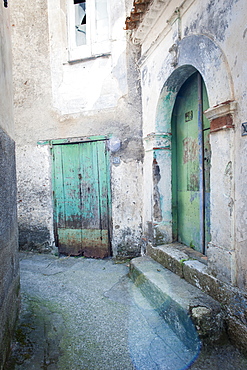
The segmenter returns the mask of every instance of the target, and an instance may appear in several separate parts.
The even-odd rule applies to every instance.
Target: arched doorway
[[[208,98],[204,82],[200,74],[196,71],[184,82],[177,95],[172,116],[172,196],[173,240],[176,240],[200,252],[205,253],[206,246],[210,240],[210,150],[209,135],[210,129],[209,122],[202,112],[208,108]]]

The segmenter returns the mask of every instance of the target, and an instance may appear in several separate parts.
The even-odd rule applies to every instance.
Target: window
[[[109,33],[109,21],[107,5],[107,0],[69,0],[68,17],[68,30],[69,35],[68,39],[69,43],[69,60],[83,59],[88,57],[110,52]]]

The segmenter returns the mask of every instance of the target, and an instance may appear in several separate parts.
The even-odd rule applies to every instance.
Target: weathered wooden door
[[[209,132],[209,121],[203,116],[202,112],[208,108],[208,100],[205,86],[199,73],[195,73],[186,81],[179,91],[174,108],[172,123],[173,138],[172,147],[173,175],[172,174],[173,190],[173,229],[174,239],[179,241],[205,254],[205,247],[210,240],[210,155]]]
[[[54,217],[55,237],[60,254],[73,255],[82,255],[89,257],[104,258],[110,254],[110,240],[109,236],[110,220],[110,182],[108,153],[105,140],[92,141],[75,143],[53,143],[52,149],[53,157],[53,187],[54,209]]]

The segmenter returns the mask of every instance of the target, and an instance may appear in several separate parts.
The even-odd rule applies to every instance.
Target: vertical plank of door
[[[199,169],[198,146],[198,136],[197,117],[198,113],[197,100],[197,76],[193,75],[184,85],[179,93],[179,97],[177,101],[177,169],[178,199],[178,240],[200,251],[199,207]],[[192,111],[194,113],[187,122],[185,119],[185,114]]]
[[[55,191],[58,195],[56,198],[56,206],[58,214],[57,231],[57,239],[59,251],[62,254],[66,254],[77,255],[81,253],[81,226],[80,206],[78,194],[79,190],[78,173],[77,175],[79,161],[78,154],[78,150],[76,145],[54,145],[54,151],[57,158],[55,186]]]
[[[98,176],[99,180],[99,198],[100,204],[99,202],[100,214],[100,224],[102,245],[102,249],[109,253],[109,217],[109,201],[108,197],[109,191],[108,187],[109,181],[107,163],[107,153],[106,146],[105,142],[100,142],[97,149],[98,159],[98,168],[99,172]]]
[[[79,180],[78,175],[80,166],[79,165],[79,153],[77,144],[71,144],[69,145],[62,145],[62,158],[63,166],[64,188],[65,216],[65,227],[68,229],[81,229],[81,222],[80,199],[80,191]]]
[[[105,142],[101,141],[95,141],[81,144],[81,170],[82,168],[81,192],[83,201],[82,214],[82,242],[84,255],[88,257],[98,257],[102,258],[108,255],[108,237],[106,241],[105,235],[108,235],[108,224],[107,226],[107,230],[102,231],[103,226],[102,219],[102,212],[104,212],[102,208],[104,201],[102,198],[104,192],[102,189],[105,169],[104,156],[104,152]]]

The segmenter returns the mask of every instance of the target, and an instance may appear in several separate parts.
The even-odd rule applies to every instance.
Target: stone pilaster
[[[172,203],[171,178],[171,133],[168,132],[164,133],[151,133],[144,138],[146,157],[146,161],[145,165],[146,171],[144,170],[145,175],[144,180],[150,183],[149,190],[150,194],[146,194],[144,202],[146,203],[151,200],[151,207],[145,220],[148,224],[148,230],[149,238],[153,245],[159,245],[173,241],[172,240],[172,211],[171,207]],[[144,208],[148,208],[148,204],[144,204]],[[150,178],[150,173],[153,176]]]
[[[236,109],[236,101],[227,101],[209,109],[203,113],[210,121],[211,166],[210,177],[210,194],[211,216],[211,241],[208,246],[207,250],[208,260],[208,266],[212,274],[223,281],[234,284],[236,272],[235,263],[234,236],[234,215],[235,209],[234,198],[234,162],[233,158],[234,142],[234,113]]]

